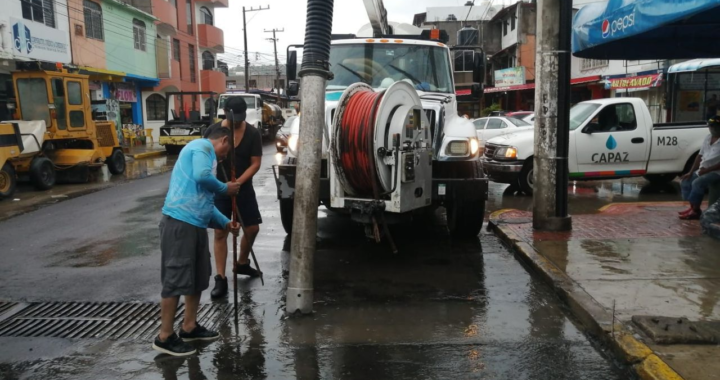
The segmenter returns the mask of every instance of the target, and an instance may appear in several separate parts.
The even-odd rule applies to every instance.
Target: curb
[[[133,154],[128,153],[127,155],[135,159],[143,159],[147,158],[158,157],[166,155],[166,151],[162,150],[158,150],[158,151],[145,152],[141,153]]]
[[[542,279],[552,286],[556,293],[567,306],[576,318],[594,335],[613,351],[616,357],[632,367],[641,380],[683,380],[683,378],[673,370],[646,345],[633,336],[633,332],[620,322],[614,320],[612,312],[604,307],[565,273],[518,236],[511,230],[499,224],[498,220],[507,210],[500,210],[492,214],[488,225],[505,243],[512,247],[517,256],[539,274]]]

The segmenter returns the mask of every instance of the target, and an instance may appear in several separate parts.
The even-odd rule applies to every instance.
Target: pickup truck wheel
[[[280,206],[280,210],[281,222],[284,229],[287,234],[291,234],[292,230],[293,221],[294,213],[294,204],[293,199],[279,199]]]
[[[481,230],[484,221],[485,207],[485,201],[471,201],[460,199],[454,199],[446,204],[447,222],[447,226],[451,236],[457,238],[474,238],[478,236]],[[461,163],[444,168],[447,173],[438,173],[442,176],[449,178],[485,178],[479,161],[471,161],[473,162]]]
[[[526,160],[526,162],[524,166],[520,173],[518,180],[518,184],[521,190],[527,195],[532,195],[534,187],[534,167],[533,158],[531,157]]]
[[[0,171],[0,199],[5,198],[11,197],[14,193],[16,188],[17,181],[16,174],[14,168],[11,164],[6,162]]]
[[[657,185],[661,185],[666,184],[674,180],[677,176],[677,174],[673,174],[669,173],[671,174],[652,174],[644,175],[643,178],[644,178],[652,184]]]
[[[126,168],[126,163],[125,156],[121,149],[115,149],[111,155],[111,156],[106,159],[106,163],[110,172],[114,175],[118,175],[123,174]]]
[[[165,148],[167,152],[167,154],[172,155],[178,155],[182,149],[184,147],[181,145],[165,145]]]
[[[30,180],[37,190],[49,190],[54,186],[56,179],[56,175],[55,168],[51,160],[46,157],[35,157],[31,163],[29,172]]]

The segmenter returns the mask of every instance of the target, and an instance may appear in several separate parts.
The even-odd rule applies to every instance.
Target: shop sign
[[[25,22],[28,20],[22,20],[10,17],[10,30],[12,37],[12,50],[14,55],[39,60],[52,62],[71,63],[71,56],[68,32],[49,27],[37,22]]]
[[[137,92],[134,87],[135,86],[130,86],[121,84],[117,84],[115,91],[115,99],[121,102],[130,102],[134,103],[137,102]]]
[[[505,87],[510,86],[521,85],[525,84],[525,67],[521,66],[500,70],[496,70],[494,73],[495,87]]]
[[[648,75],[620,78],[608,78],[605,88],[610,90],[640,88],[653,87],[657,87],[661,84],[662,76],[661,74],[651,74],[653,75]]]

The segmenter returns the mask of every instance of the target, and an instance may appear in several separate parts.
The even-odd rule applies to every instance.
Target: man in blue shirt
[[[224,183],[217,180],[214,173],[218,158],[225,158],[230,151],[229,130],[225,128],[219,128],[211,133],[205,138],[194,140],[184,147],[179,156],[172,173],[168,191],[162,211],[163,215],[160,224],[161,253],[162,257],[161,277],[162,281],[161,322],[160,332],[152,346],[157,351],[175,356],[185,356],[194,354],[196,350],[185,342],[199,340],[207,341],[217,339],[219,333],[208,330],[197,323],[197,312],[202,291],[208,288],[211,269],[207,227],[222,228],[235,234],[239,233],[240,225],[232,222],[214,207],[214,198],[216,194],[226,194],[234,196],[239,192],[240,184],[232,182]],[[175,334],[173,328],[174,318],[181,295],[185,297],[185,308],[184,319],[179,334]]]

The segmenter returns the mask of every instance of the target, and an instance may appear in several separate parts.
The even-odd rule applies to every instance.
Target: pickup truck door
[[[577,172],[571,172],[570,178],[603,177],[614,177],[636,175],[641,175],[645,173],[649,152],[651,122],[641,110],[636,110],[631,102],[605,105],[588,124],[574,131],[576,147],[577,167]]]

